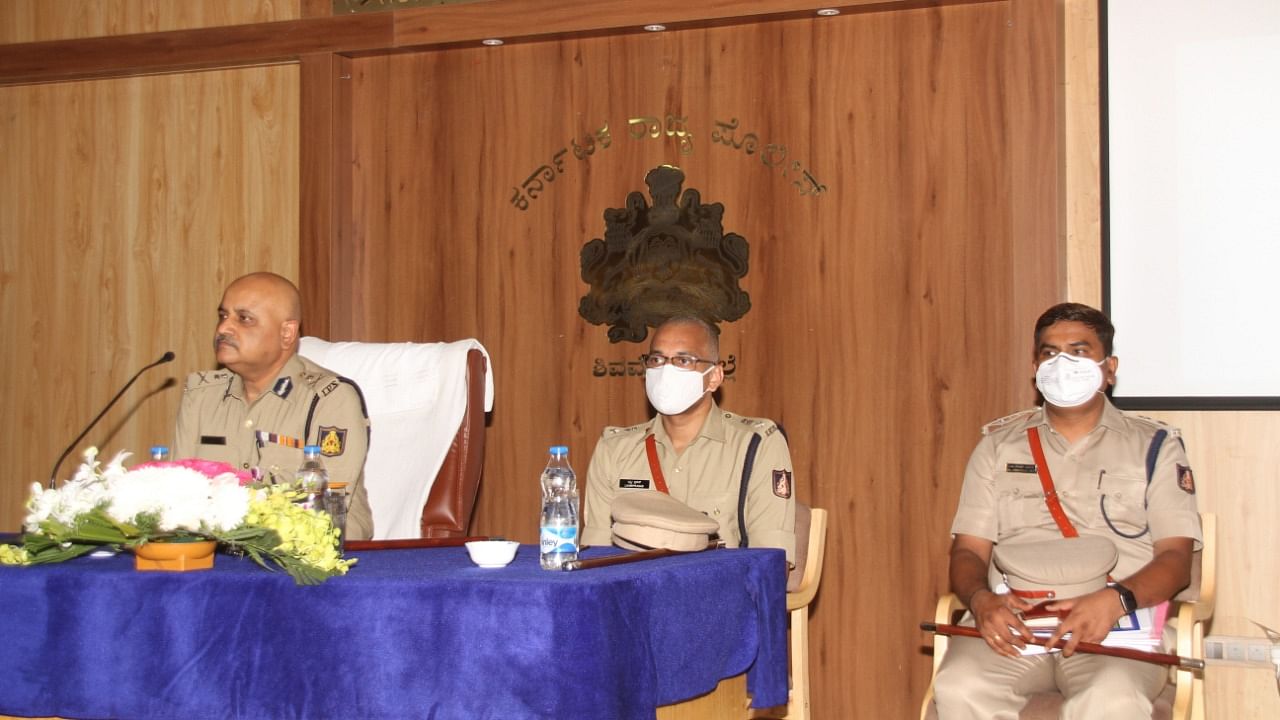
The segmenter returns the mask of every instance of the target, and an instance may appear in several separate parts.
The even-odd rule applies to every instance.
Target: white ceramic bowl
[[[499,568],[508,565],[513,559],[519,546],[519,542],[503,540],[467,541],[465,546],[473,562],[481,568]]]

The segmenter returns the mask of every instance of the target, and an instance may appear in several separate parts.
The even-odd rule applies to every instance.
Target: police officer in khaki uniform
[[[289,280],[271,273],[254,273],[235,280],[225,291],[220,305],[214,343],[217,362],[227,369],[192,373],[187,381],[176,424],[175,457],[198,457],[227,462],[244,469],[255,467],[290,478],[302,462],[302,447],[311,444],[320,446],[331,482],[346,482],[350,497],[346,536],[352,539],[369,539],[374,527],[363,479],[363,468],[369,440],[369,425],[361,394],[356,384],[297,355],[301,314],[300,295]]]
[[[646,393],[658,413],[650,422],[624,428],[606,427],[591,458],[585,497],[583,543],[602,546],[611,543],[611,503],[618,493],[661,490],[718,522],[720,538],[730,547],[740,546],[742,526],[746,529],[748,545],[784,548],[789,562],[794,562],[794,509],[792,465],[787,442],[772,421],[742,417],[719,409],[711,396],[724,380],[723,370],[718,364],[718,343],[715,328],[696,318],[680,318],[667,321],[655,330],[646,359]],[[753,436],[758,438],[744,500],[744,510],[740,523],[738,507],[743,471]],[[650,446],[657,464],[650,461]]]
[[[1117,360],[1112,354],[1114,329],[1106,315],[1084,305],[1065,303],[1049,308],[1036,323],[1033,368],[1045,405],[990,423],[969,461],[954,522],[950,562],[951,588],[966,604],[983,639],[953,638],[936,679],[935,692],[939,718],[1015,718],[1031,693],[1057,688],[1064,696],[1063,718],[1150,718],[1151,702],[1167,681],[1164,667],[1127,659],[1073,652],[1078,641],[1100,642],[1123,613],[1167,601],[1190,582],[1191,555],[1202,541],[1192,473],[1178,432],[1114,408],[1103,391],[1114,382]],[[1062,653],[1022,656],[1019,652],[1029,634],[1019,615],[1036,602],[1008,592],[991,560],[994,544],[1035,542],[1064,537],[1064,523],[1083,536],[1105,537],[1119,549],[1113,585],[1049,607],[1069,612],[1050,642],[1072,633]],[[1042,472],[1050,478],[1065,519],[1055,519],[1042,484]],[[1156,453],[1149,478],[1147,461],[1148,452]]]

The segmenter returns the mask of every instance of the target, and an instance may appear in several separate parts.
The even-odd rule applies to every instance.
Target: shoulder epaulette
[[[759,418],[740,416],[730,412],[723,412],[724,419],[732,423],[736,421],[736,425],[743,428],[767,437],[778,431],[778,427],[775,422],[766,418]]]
[[[1154,418],[1148,416],[1126,413],[1126,416],[1133,420],[1144,422],[1149,425],[1154,429],[1165,429],[1170,437],[1180,437],[1181,433],[1180,429],[1169,425],[1164,421]]]
[[[989,422],[982,427],[981,431],[984,436],[994,431],[1018,421],[1022,420],[1039,411],[1039,408],[1028,408]]]
[[[184,389],[188,391],[209,387],[224,387],[233,374],[228,370],[223,369],[221,370],[197,371],[188,375]]]
[[[648,427],[648,423],[641,423],[631,426],[606,426],[602,434],[605,436],[615,436],[623,434],[643,431]]]

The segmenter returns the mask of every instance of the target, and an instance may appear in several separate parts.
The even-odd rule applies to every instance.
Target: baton
[[[1118,657],[1163,665],[1174,666],[1188,670],[1204,670],[1205,664],[1203,659],[1105,645],[1091,642],[1081,641],[1076,645],[1076,651]],[[943,635],[971,637],[981,639],[983,635],[975,628],[946,624],[938,624],[930,622],[920,623],[921,630]],[[1047,638],[1033,637],[1027,643],[1047,647]]]

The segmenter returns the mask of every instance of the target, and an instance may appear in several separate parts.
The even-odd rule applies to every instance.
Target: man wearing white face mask
[[[971,611],[966,617],[982,634],[982,639],[953,638],[934,685],[939,718],[1015,718],[1031,694],[1056,688],[1065,696],[1062,718],[1150,718],[1152,701],[1166,684],[1166,668],[1132,660],[1073,652],[1078,641],[1100,642],[1122,615],[1167,601],[1189,583],[1191,556],[1201,539],[1192,472],[1178,431],[1116,409],[1104,392],[1116,379],[1117,358],[1112,354],[1114,328],[1103,313],[1081,304],[1065,303],[1049,308],[1036,323],[1033,368],[1044,405],[989,423],[968,464],[953,525],[949,572],[951,588]],[[1030,634],[1021,617],[1038,602],[1054,597],[1051,588],[1042,591],[1008,590],[999,562],[1002,552],[1024,544],[1092,536],[1109,539],[1119,553],[1105,588],[1049,604],[1047,609],[1065,614],[1050,643],[1070,633],[1061,653],[1021,655]],[[1063,559],[1046,555],[1036,569],[1039,577],[1062,577]]]
[[[720,538],[730,547],[742,545],[784,548],[789,562],[793,560],[795,507],[791,460],[786,440],[773,421],[742,417],[719,409],[711,396],[724,380],[715,328],[697,318],[679,318],[667,321],[655,330],[646,359],[646,394],[658,415],[648,422],[628,427],[607,427],[593,452],[589,467],[584,512],[583,543],[604,546],[611,542],[611,504],[620,493],[652,491],[664,492],[718,522]]]

